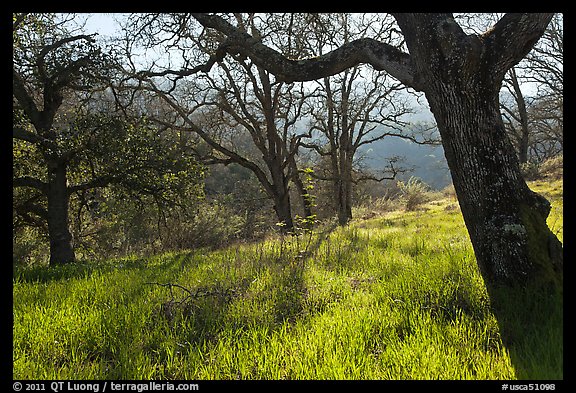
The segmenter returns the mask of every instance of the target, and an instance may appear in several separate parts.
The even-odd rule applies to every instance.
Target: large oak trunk
[[[449,15],[413,15],[407,18],[400,17],[419,77],[418,81],[426,96],[436,120],[462,213],[474,250],[477,264],[485,282],[493,311],[498,321],[502,338],[510,352],[511,359],[520,378],[533,378],[541,372],[534,369],[534,359],[544,359],[547,366],[562,373],[562,330],[563,256],[561,243],[548,227],[546,221],[550,208],[549,202],[543,197],[531,191],[522,177],[518,158],[505,131],[499,108],[499,92],[505,72],[529,50],[545,26],[547,16],[535,20],[506,16],[517,33],[515,39],[526,43],[514,47],[511,31],[506,32],[499,25],[493,33],[481,37],[464,34]],[[407,26],[416,19],[418,27],[412,30]]]
[[[437,80],[426,93],[441,134],[446,157],[466,225],[475,253],[477,263],[486,285],[493,311],[498,321],[501,336],[509,352],[519,379],[543,375],[539,369],[535,369],[533,359],[545,359],[546,366],[562,374],[562,339],[563,320],[562,316],[563,264],[562,244],[547,226],[546,220],[550,210],[550,204],[544,197],[531,191],[521,176],[518,158],[508,138],[499,112],[498,89],[480,79],[475,81],[465,90],[459,86]]]
[[[513,21],[517,16],[508,15],[509,26],[514,26],[516,36],[512,38],[511,30],[507,33],[499,26],[494,28],[494,33],[482,36],[466,35],[449,14],[410,14],[397,16],[411,53],[420,88],[425,94],[436,120],[454,185],[480,270],[489,289],[501,286],[550,286],[562,289],[562,245],[545,223],[551,206],[545,198],[531,191],[522,177],[515,151],[506,133],[500,112],[499,93],[505,73],[528,51],[545,28],[549,15],[534,20],[527,18]],[[514,40],[525,41],[525,45],[513,46]]]
[[[480,80],[465,90],[456,84],[437,82],[431,85],[433,91],[426,94],[439,127],[447,160],[463,215],[475,252],[478,265],[487,285],[491,286],[506,285],[550,285],[562,287],[562,245],[545,223],[550,210],[550,204],[546,199],[530,190],[520,174],[519,163],[513,148],[506,134],[499,110],[498,91]]]

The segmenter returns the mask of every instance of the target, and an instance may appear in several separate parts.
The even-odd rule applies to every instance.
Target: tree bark
[[[558,284],[562,282],[562,246],[545,223],[550,210],[549,202],[528,188],[520,173],[518,160],[508,139],[498,111],[498,92],[494,91],[489,97],[487,93],[463,94],[459,89],[439,82],[432,93],[427,96],[440,128],[446,157],[463,215],[475,252],[478,265],[486,283],[492,285],[526,284],[533,280]]]
[[[49,232],[50,254],[50,266],[71,263],[75,261],[75,256],[72,243],[72,237],[68,225],[68,221],[69,193],[67,187],[66,165],[57,161],[50,161],[48,165],[47,212],[47,219]]]
[[[300,175],[295,159],[292,157],[289,164],[290,168],[292,182],[295,184],[301,203],[304,215],[304,218],[313,217],[313,204],[311,198],[307,189]]]
[[[337,154],[339,154],[339,164],[338,168],[333,168],[333,173],[336,177],[334,181],[335,195],[337,203],[338,217],[339,225],[343,226],[347,225],[352,218],[352,157],[348,153],[346,148],[341,145]]]
[[[290,197],[288,190],[278,189],[274,195],[274,208],[278,221],[279,219],[280,229],[282,233],[287,233],[292,231],[294,227],[292,216]]]

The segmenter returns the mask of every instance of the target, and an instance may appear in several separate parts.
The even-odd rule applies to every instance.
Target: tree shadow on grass
[[[109,276],[114,281],[114,271],[131,272],[128,278],[137,276],[137,282],[127,287],[111,288],[121,293],[121,299],[111,301],[112,311],[102,311],[100,329],[109,341],[83,345],[87,361],[102,364],[103,377],[126,378],[138,378],[139,358],[143,356],[153,360],[162,366],[170,367],[170,358],[165,346],[166,339],[173,342],[182,357],[188,347],[190,351],[205,351],[217,342],[221,333],[238,334],[256,324],[265,325],[270,331],[278,329],[286,323],[292,323],[302,316],[306,306],[306,289],[305,276],[306,260],[313,255],[334,228],[330,229],[314,236],[304,249],[299,248],[303,244],[301,238],[290,247],[283,246],[286,253],[271,252],[261,269],[257,263],[246,263],[255,270],[248,275],[242,274],[236,279],[229,279],[225,276],[203,282],[187,280],[179,273],[202,261],[212,263],[209,258],[196,258],[186,253],[169,255],[165,257],[120,259],[103,263],[84,264],[80,263],[56,267],[45,267],[16,271],[14,275],[19,282],[46,283],[87,278],[94,274]],[[242,313],[245,302],[255,301],[255,318],[246,318]],[[268,281],[263,288],[257,279],[264,270]],[[155,377],[166,377],[171,375],[159,368]],[[263,305],[269,305],[268,315],[260,314]],[[253,258],[257,253],[248,253],[237,258]],[[185,279],[181,287],[178,283],[181,279]],[[164,287],[159,290],[155,284],[159,284]],[[68,358],[71,368],[73,360]]]
[[[96,262],[78,262],[54,266],[37,266],[22,268],[15,268],[13,272],[13,277],[22,282],[29,282],[48,283],[54,281],[84,278],[88,277],[94,273],[104,274],[112,272],[116,270],[127,271],[138,269],[153,276],[160,272],[169,269],[177,270],[191,263],[193,254],[189,252],[183,252],[183,253],[171,255],[162,259],[146,257],[128,257]]]
[[[275,295],[276,299],[274,308],[275,324],[281,324],[287,321],[294,322],[305,310],[305,302],[307,291],[304,275],[306,262],[310,257],[314,256],[319,249],[322,243],[326,241],[338,225],[335,223],[326,227],[323,231],[319,232],[314,239],[306,243],[304,249],[298,249],[282,261],[283,265],[277,276],[278,282]]]
[[[166,293],[165,300],[158,304],[155,317],[167,323],[175,329],[186,329],[182,333],[190,344],[200,347],[213,343],[224,330],[233,330],[239,332],[250,328],[255,324],[266,327],[271,331],[281,327],[285,322],[292,323],[304,314],[307,290],[305,280],[306,261],[316,253],[322,243],[337,226],[333,225],[325,228],[313,236],[303,235],[286,235],[268,248],[255,251],[253,255],[249,253],[244,256],[240,255],[240,259],[253,257],[258,260],[252,262],[254,271],[248,276],[232,281],[221,281],[207,282],[194,288],[170,284],[164,285]],[[247,309],[247,314],[242,314],[245,302],[255,304]],[[268,309],[265,314],[260,313],[264,309]]]
[[[561,292],[546,290],[531,290],[523,288],[493,288],[489,290],[493,311],[498,322],[502,341],[510,356],[511,361],[518,379],[547,380],[563,379],[563,297]]]

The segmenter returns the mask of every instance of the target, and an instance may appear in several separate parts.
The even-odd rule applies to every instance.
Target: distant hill
[[[434,189],[442,189],[451,183],[451,178],[445,158],[442,146],[421,145],[399,138],[389,137],[366,146],[358,153],[364,157],[364,165],[373,170],[377,171],[382,169],[387,166],[389,157],[398,156],[403,157],[403,161],[397,164],[414,170],[398,176],[401,181],[415,176],[420,178]]]

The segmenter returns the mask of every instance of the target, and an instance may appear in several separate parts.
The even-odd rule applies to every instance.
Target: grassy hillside
[[[416,212],[395,211],[356,221],[346,228],[327,228],[319,234],[272,239],[258,244],[236,246],[214,252],[197,251],[167,254],[141,259],[133,258],[57,268],[36,268],[16,272],[13,284],[14,379],[418,379],[563,379],[562,354],[545,353],[551,342],[561,345],[562,331],[557,329],[541,339],[542,359],[536,359],[533,367],[519,366],[502,343],[499,330],[480,276],[457,203],[450,196],[432,201]],[[562,180],[549,183],[532,183],[533,188],[553,199],[553,209],[548,222],[562,240]]]

